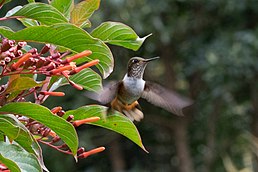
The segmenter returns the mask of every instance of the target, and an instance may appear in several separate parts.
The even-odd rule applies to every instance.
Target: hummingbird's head
[[[147,59],[146,59],[139,57],[133,57],[129,60],[128,65],[128,69],[127,76],[130,77],[139,78],[139,79],[143,77],[143,75],[145,68],[148,63],[149,62],[157,59],[160,57],[155,57]]]

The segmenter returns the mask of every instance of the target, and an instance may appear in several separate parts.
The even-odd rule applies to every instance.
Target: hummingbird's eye
[[[132,63],[138,63],[139,61],[140,60],[134,59],[133,58]]]

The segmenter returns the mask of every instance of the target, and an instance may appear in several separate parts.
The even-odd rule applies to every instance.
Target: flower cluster
[[[82,86],[75,83],[69,79],[70,76],[75,74],[86,68],[96,65],[100,62],[98,59],[93,60],[79,66],[78,67],[74,61],[80,58],[89,56],[93,53],[89,50],[86,50],[82,52],[69,57],[65,56],[68,56],[69,52],[61,53],[56,50],[54,46],[47,44],[39,51],[35,48],[32,48],[26,52],[27,51],[24,50],[28,43],[24,42],[17,42],[17,43],[13,40],[8,40],[7,38],[3,38],[0,44],[0,65],[2,69],[0,75],[0,77],[9,76],[17,74],[42,74],[46,76],[45,84],[45,88],[47,87],[49,83],[52,76],[62,76],[66,78],[70,85],[79,90],[83,90]],[[46,89],[40,89],[39,96],[35,96],[36,103],[40,104],[44,102],[48,96],[64,96],[64,93],[56,92],[48,92]],[[6,85],[0,85],[0,105],[4,104],[6,97],[5,93]],[[39,94],[35,90],[39,88],[34,88],[29,91],[28,95],[31,93]],[[15,101],[23,101],[19,96]]]
[[[84,88],[70,80],[70,76],[78,73],[84,69],[98,64],[100,60],[96,59],[88,62],[79,66],[76,65],[75,60],[84,57],[90,56],[93,53],[89,50],[86,50],[80,53],[70,56],[68,56],[70,52],[59,53],[55,47],[47,44],[39,51],[35,48],[31,48],[27,51],[25,51],[28,47],[26,42],[17,42],[3,38],[0,44],[0,78],[7,76],[19,75],[22,74],[40,74],[45,76],[45,79],[40,87],[34,87],[27,90],[23,90],[18,94],[13,94],[18,97],[8,100],[9,93],[8,95],[6,91],[11,81],[6,82],[8,83],[0,86],[0,106],[1,106],[9,102],[6,101],[25,101],[25,97],[31,94],[35,96],[35,103],[42,104],[48,96],[64,96],[64,92],[55,92],[49,91],[49,85],[53,76],[63,77],[66,78],[70,85],[79,90]],[[72,154],[69,148],[54,131],[42,124],[32,119],[19,115],[17,115],[18,120],[20,120],[32,134],[38,136],[37,141],[47,145],[61,152],[68,154]],[[75,128],[83,124],[96,121],[100,119],[99,117],[93,117],[81,120],[74,120],[73,114],[67,117],[66,121],[71,123]],[[81,147],[77,152],[77,158],[85,158],[93,154],[103,151],[106,148],[101,147],[88,151]],[[55,115],[62,117],[66,112],[60,107],[55,107],[50,111]],[[7,167],[0,165],[0,171]]]
[[[19,42],[16,44],[14,40],[9,40],[3,37],[0,49],[0,64],[3,68],[1,75],[2,76],[17,74],[43,74],[47,76],[58,75],[62,75],[69,79],[69,76],[77,73],[86,68],[90,67],[99,63],[98,59],[93,60],[87,63],[80,66],[76,66],[74,60],[87,56],[91,55],[92,53],[89,49],[82,52],[67,58],[64,57],[68,55],[68,51],[62,54],[57,51],[49,44],[47,44],[38,52],[36,48],[32,48],[27,52],[23,54],[22,48],[28,44],[25,42]],[[76,84],[70,81],[72,86],[78,89],[83,89],[80,87],[76,86]],[[45,54],[49,54],[48,56],[44,56]]]
[[[36,121],[32,121],[29,119],[27,119],[23,121],[27,124],[25,125],[34,135],[38,135],[40,137],[36,140],[55,149],[63,153],[68,154],[72,154],[71,151],[67,145],[61,141],[60,137],[53,131],[47,127],[41,124]],[[93,122],[100,120],[100,118],[98,117],[92,117],[80,120],[74,120],[74,116],[73,115],[69,115],[66,120],[67,121],[71,123],[74,127],[77,127],[83,124]],[[103,147],[99,147],[85,152],[85,148],[81,147],[77,149],[77,157],[80,158],[85,158],[93,154],[95,154],[103,151],[106,149]],[[54,108],[50,111],[54,114],[52,115],[57,115],[61,117],[65,114],[65,112],[62,108],[62,107],[59,106]]]

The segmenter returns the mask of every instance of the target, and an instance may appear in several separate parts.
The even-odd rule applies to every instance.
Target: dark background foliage
[[[141,122],[136,124],[142,137],[144,145],[150,153],[148,155],[127,139],[116,134],[97,127],[85,126],[79,128],[80,145],[90,148],[103,145],[108,149],[104,152],[82,160],[77,164],[69,157],[49,148],[43,149],[46,164],[51,171],[179,171],[183,172],[196,171],[210,171],[219,172],[232,170],[231,163],[238,169],[249,169],[250,165],[257,171],[257,141],[253,136],[258,137],[258,41],[257,37],[258,31],[258,3],[253,0],[244,1],[240,0],[201,0],[197,1],[169,0],[158,1],[152,0],[109,0],[101,2],[100,10],[95,13],[92,20],[94,28],[103,21],[120,21],[134,28],[139,35],[143,36],[152,33],[139,51],[135,52],[117,47],[111,47],[115,58],[115,67],[114,72],[108,80],[121,79],[126,71],[127,62],[131,56],[142,56],[146,58],[157,56],[161,57],[159,61],[152,62],[147,68],[145,74],[145,79],[155,81],[169,88],[177,91],[195,100],[195,108],[190,110],[185,117],[177,117],[161,109],[142,101],[141,102],[145,117]],[[69,89],[65,98],[51,98],[46,103],[50,108],[61,104],[66,109],[73,109],[85,104],[94,103],[79,92]],[[12,6],[24,3],[20,1],[13,1],[0,10],[1,17]],[[17,21],[9,22],[2,25],[10,25],[17,28],[21,27]]]

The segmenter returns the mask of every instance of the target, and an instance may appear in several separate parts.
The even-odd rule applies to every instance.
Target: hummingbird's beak
[[[149,58],[150,59],[145,59],[144,62],[149,62],[160,58],[158,55],[157,57]]]

